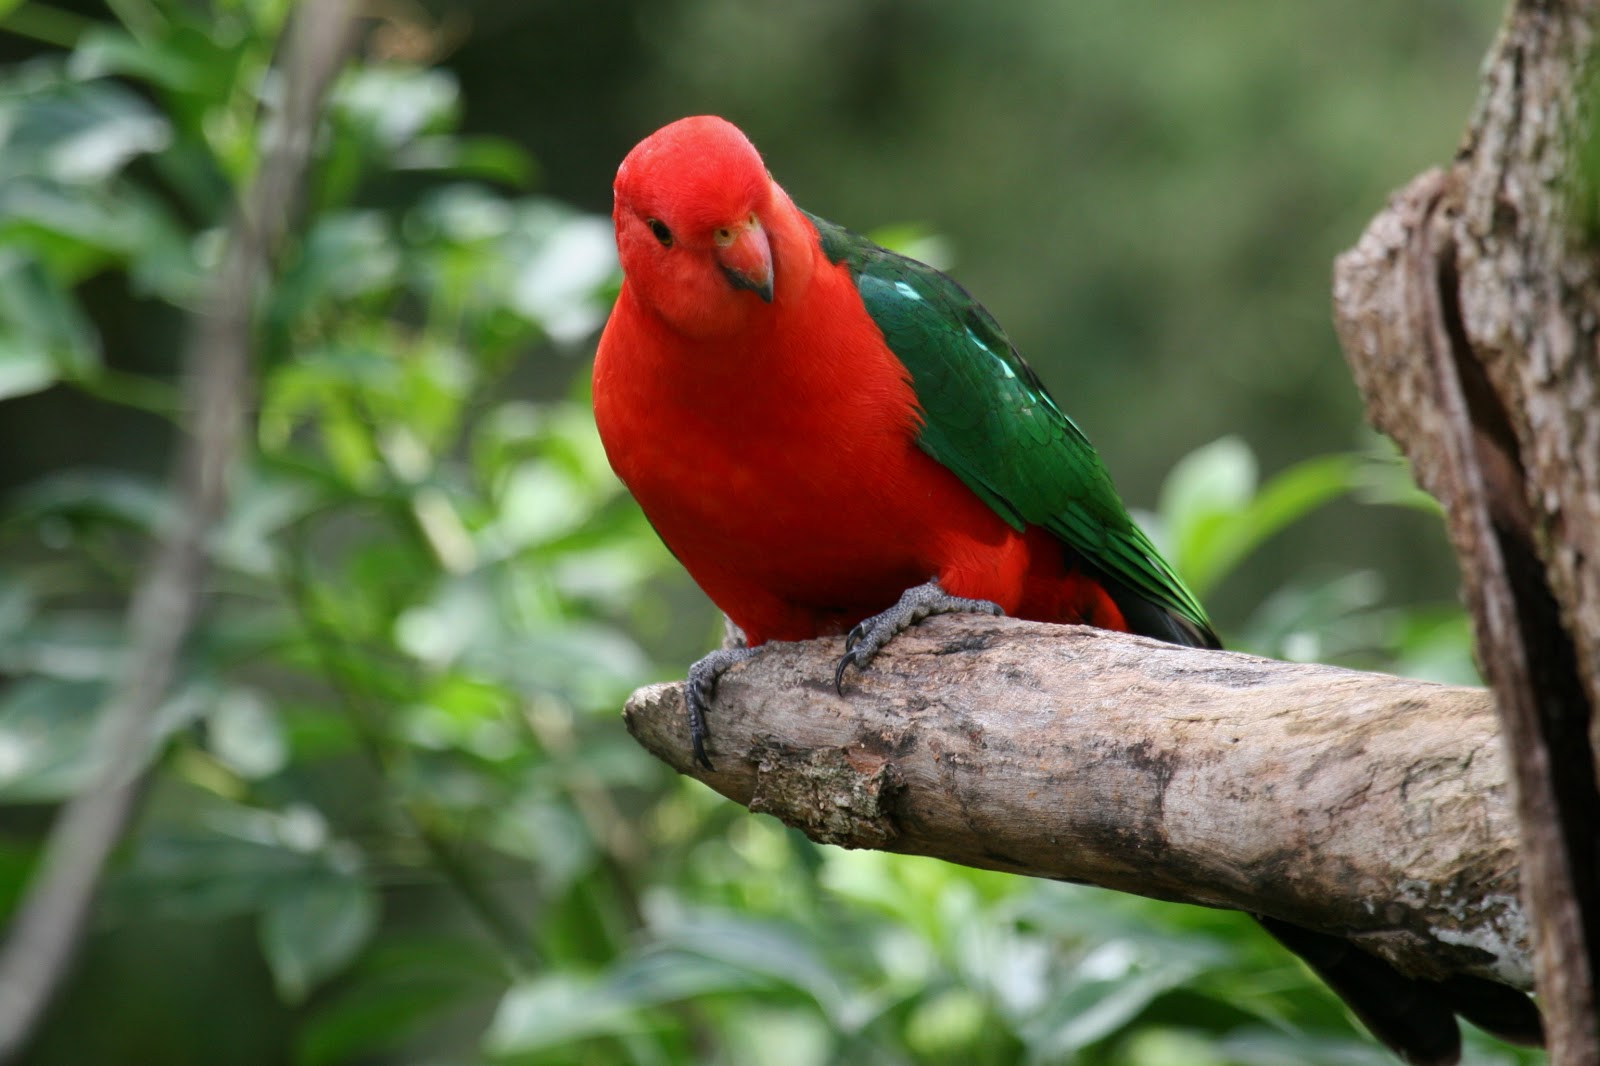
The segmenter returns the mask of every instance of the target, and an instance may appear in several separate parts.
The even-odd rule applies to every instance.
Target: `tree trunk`
[[[1575,1],[1515,4],[1487,65],[1483,94],[1456,161],[1447,169],[1426,172],[1398,193],[1336,267],[1334,293],[1339,332],[1374,423],[1397,440],[1414,465],[1420,483],[1444,504],[1474,623],[1479,660],[1495,697],[1515,792],[1528,908],[1534,921],[1535,972],[1555,1064],[1600,1063],[1596,973],[1600,960],[1599,840],[1600,794],[1596,789],[1600,688],[1600,270],[1593,229],[1595,184],[1580,171],[1581,146],[1593,142],[1591,54],[1600,4]]]
[[[625,712],[629,729],[651,753],[751,809],[775,815],[821,842],[935,856],[967,865],[1098,885],[1164,899],[1247,910],[1355,941],[1408,975],[1437,978],[1466,973],[1527,989],[1532,977],[1518,878],[1516,832],[1493,710],[1487,692],[1222,652],[1205,652],[1104,631],[972,616],[931,618],[897,638],[839,697],[831,687],[838,640],[774,645],[721,677],[710,728],[715,772],[693,764],[680,682],[635,692]]]

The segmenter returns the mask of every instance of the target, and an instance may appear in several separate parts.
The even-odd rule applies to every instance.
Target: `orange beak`
[[[773,268],[770,244],[758,218],[752,215],[746,223],[718,230],[715,236],[716,258],[725,276],[733,287],[754,292],[765,302],[771,303],[773,299]]]

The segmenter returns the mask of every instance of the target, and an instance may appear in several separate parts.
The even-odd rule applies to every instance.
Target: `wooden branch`
[[[1600,34],[1600,2],[1517,0],[1485,67],[1483,94],[1452,166],[1424,173],[1397,194],[1335,267],[1334,302],[1340,336],[1374,423],[1400,443],[1423,486],[1444,505],[1474,621],[1478,656],[1499,708],[1515,788],[1541,992],[1553,1064],[1600,1063],[1600,787],[1600,432],[1600,264],[1594,237],[1573,216],[1574,204],[1584,209],[1581,140],[1596,139],[1594,45]]]
[[[1507,794],[1494,712],[1486,691],[1221,652],[1197,651],[1100,630],[966,616],[927,620],[901,636],[838,696],[831,681],[839,640],[774,645],[722,677],[710,720],[712,772],[691,763],[681,682],[636,691],[624,711],[628,729],[651,753],[752,810],[775,815],[819,842],[933,856],[965,865],[1094,884],[1162,899],[1252,911],[1353,939],[1410,975],[1472,974],[1527,989],[1532,979],[1526,923],[1519,895],[1516,824]]]

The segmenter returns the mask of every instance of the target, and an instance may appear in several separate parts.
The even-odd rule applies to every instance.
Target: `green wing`
[[[1041,525],[1133,593],[1193,624],[1206,643],[1215,643],[1204,609],[1128,514],[1093,446],[1053,399],[986,310],[953,280],[932,268],[889,251],[823,219],[808,215],[820,233],[824,252],[834,263],[844,263],[855,276],[863,302],[893,352],[908,368],[924,420],[918,446],[955,473],[1013,526]]]

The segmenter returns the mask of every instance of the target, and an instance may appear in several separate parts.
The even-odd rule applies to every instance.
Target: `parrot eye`
[[[657,239],[664,247],[671,247],[673,243],[673,236],[669,228],[658,219],[651,218],[646,220],[646,224]]]

